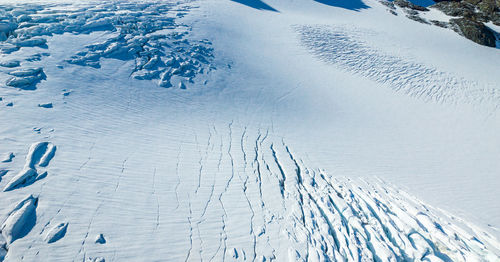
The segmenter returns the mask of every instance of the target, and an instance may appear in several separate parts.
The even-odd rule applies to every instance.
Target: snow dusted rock
[[[466,18],[457,18],[455,19],[450,19],[450,23],[454,25],[454,29],[460,34],[469,39],[479,44],[491,47],[496,47],[496,37],[494,31],[485,26],[482,22],[478,22],[472,19]]]
[[[393,2],[394,4],[403,8],[407,8],[412,10],[423,11],[428,11],[430,10],[426,8],[418,5],[416,5],[406,0],[394,0]]]
[[[68,224],[67,222],[63,222],[56,225],[50,229],[45,238],[46,242],[50,244],[51,243],[53,243],[59,240],[65,236],[67,230]]]
[[[30,196],[25,199],[18,204],[10,213],[5,221],[0,228],[1,233],[5,239],[7,248],[12,242],[18,239],[23,237],[30,232],[36,221],[36,210],[38,203],[38,199],[30,195]]]

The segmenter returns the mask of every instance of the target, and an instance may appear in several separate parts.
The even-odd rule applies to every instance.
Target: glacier
[[[388,13],[387,6],[377,0],[236,0],[128,1],[6,0],[0,3],[0,252],[0,261],[425,261],[500,261],[500,180],[498,176],[500,151],[500,102],[500,54],[498,48],[481,46],[449,30]],[[448,18],[434,8],[424,18]],[[416,1],[426,5],[433,1]]]

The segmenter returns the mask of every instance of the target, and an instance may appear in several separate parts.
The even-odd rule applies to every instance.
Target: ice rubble
[[[0,239],[0,262],[7,255],[9,246],[14,241],[27,235],[36,224],[36,210],[38,206],[38,202],[39,198],[30,195],[19,203],[9,212],[0,229],[1,234]],[[25,187],[30,185],[36,181],[47,177],[47,171],[39,173],[40,168],[46,168],[54,156],[56,148],[51,142],[38,142],[31,145],[26,156],[24,168],[15,176],[10,179],[3,191],[10,191],[21,187]],[[67,223],[51,229],[46,238],[49,244],[63,237],[66,231]]]
[[[166,87],[172,87],[171,81],[178,82],[192,82],[197,75],[207,73],[214,68],[210,63],[212,56],[211,43],[206,40],[187,40],[188,28],[177,23],[176,19],[190,9],[177,3],[131,3],[105,2],[95,6],[85,5],[70,9],[64,8],[65,6],[22,4],[13,6],[4,5],[0,14],[0,54],[8,54],[28,47],[47,48],[47,38],[54,35],[67,33],[78,34],[87,34],[99,31],[105,31],[114,32],[110,38],[103,42],[89,45],[83,50],[68,58],[66,63],[99,68],[101,58],[112,58],[124,60],[135,60],[135,66],[132,70],[132,76],[137,79],[148,80],[156,80],[159,86]],[[46,79],[42,68],[36,69],[20,69],[26,72],[20,75],[18,71],[3,71],[14,76],[6,81],[6,85],[12,87],[33,90],[40,81]],[[7,68],[19,67],[23,62],[18,61],[0,61],[0,66]],[[41,59],[41,52],[37,58],[26,58],[27,62]]]

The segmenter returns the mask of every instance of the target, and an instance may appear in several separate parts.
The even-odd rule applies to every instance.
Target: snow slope
[[[0,141],[0,261],[201,261],[268,261],[326,261],[331,260],[368,261],[499,261],[500,249],[498,228],[500,221],[498,162],[500,151],[498,104],[499,50],[476,45],[448,30],[390,15],[378,1],[287,1],[211,0],[178,2],[130,1],[6,3],[1,10],[1,28],[8,38],[0,43]]]

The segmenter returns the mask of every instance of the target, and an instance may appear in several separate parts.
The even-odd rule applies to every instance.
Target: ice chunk
[[[6,245],[4,242],[2,245],[2,240],[0,240],[0,261],[3,261],[4,260],[7,253]],[[0,237],[1,239],[1,235]]]
[[[1,159],[0,162],[4,163],[11,162],[14,157],[15,157],[14,153],[10,152],[9,153],[5,153],[0,159]]]
[[[43,74],[43,69],[41,68],[29,68],[27,69],[21,69],[10,72],[9,74],[13,76],[20,77],[34,76],[38,75]]]
[[[28,69],[21,69],[10,72],[9,74],[13,76],[13,77],[7,80],[6,85],[8,86],[15,87],[27,90],[32,90],[36,89],[35,85],[42,80],[46,78],[42,68],[30,68]]]
[[[16,60],[12,60],[10,61],[6,61],[0,62],[0,66],[5,67],[11,68],[20,66],[20,62]]]
[[[104,244],[106,243],[106,239],[104,237],[102,233],[100,234],[97,236],[96,235],[95,243],[100,244]]]
[[[6,85],[12,87],[20,88],[24,88],[30,86],[35,83],[38,79],[39,78],[33,77],[12,77],[7,80]]]
[[[16,240],[23,237],[31,231],[36,222],[36,210],[38,202],[38,198],[36,198],[31,195],[30,196],[21,201],[10,213],[8,217],[5,221],[0,228],[2,234],[5,239],[7,247]]]
[[[69,223],[63,222],[65,223],[60,223],[50,229],[45,238],[46,242],[49,243],[53,243],[59,240],[65,236],[67,230],[68,224]]]
[[[36,170],[35,170],[31,168],[25,168],[14,177],[13,177],[10,181],[5,187],[3,191],[10,191],[23,186],[24,185],[32,183],[36,180],[37,174]]]
[[[45,108],[53,108],[53,104],[51,103],[44,103],[42,104],[38,104],[38,107]]]
[[[31,168],[35,168],[35,165],[38,165],[42,167],[46,167],[55,154],[56,148],[56,146],[49,142],[39,142],[32,144],[29,150],[28,154],[26,158],[26,167]]]
[[[8,43],[0,43],[0,53],[9,54],[18,50],[20,48],[12,44]]]
[[[91,21],[83,25],[81,29],[84,31],[93,30],[113,30],[114,28],[114,27],[111,22],[110,19],[106,18],[102,19],[100,19],[95,21]]]
[[[39,37],[33,37],[35,38],[23,39],[25,40],[16,39],[11,42],[18,47],[28,47],[43,46],[46,44],[47,40],[43,38]]]
[[[31,17],[30,16],[26,14],[23,14],[17,17],[17,21],[18,23],[27,22],[31,20]]]

